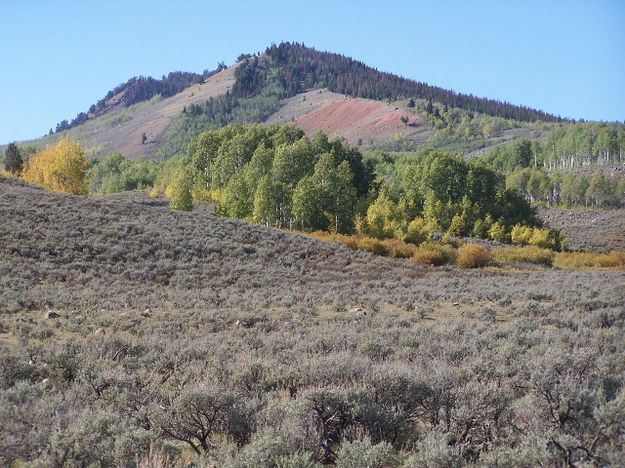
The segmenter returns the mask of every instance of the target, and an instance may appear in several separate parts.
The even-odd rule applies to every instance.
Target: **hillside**
[[[558,465],[564,462],[622,465],[623,423],[625,273],[616,271],[516,270],[466,270],[426,267],[358,252],[281,231],[214,216],[206,204],[189,213],[171,213],[165,201],[138,192],[102,197],[61,196],[0,176],[0,388],[0,463],[54,466],[66,463],[119,465],[137,459],[140,466],[175,466],[191,463],[243,467],[272,463],[285,466],[320,466],[338,461],[359,466],[372,458],[389,467],[447,464],[494,464],[496,460],[521,460],[532,465]],[[554,419],[562,402],[567,402],[566,418]]]
[[[95,156],[117,151],[130,158],[158,159],[183,152],[193,136],[205,129],[234,122],[293,122],[308,132],[322,130],[368,147],[400,151],[413,150],[424,145],[470,153],[479,152],[490,146],[537,133],[534,128],[536,121],[554,123],[567,121],[548,113],[499,101],[462,94],[376,70],[348,57],[312,49],[299,44],[282,43],[278,46],[271,46],[260,56],[242,56],[238,63],[213,75],[209,73],[203,83],[184,85],[203,79],[202,75],[177,72],[157,80],[142,77],[134,78],[112,90],[87,112],[83,112],[70,122],[62,121],[56,134],[27,142],[41,146],[54,141],[64,133],[82,140]],[[184,115],[183,110],[193,107],[192,116]],[[211,97],[217,99],[217,107],[207,102]],[[399,119],[410,115],[408,126]],[[231,90],[231,102],[223,95]],[[348,104],[338,102],[351,98]],[[143,133],[147,139],[143,145]]]
[[[270,117],[267,122],[291,123],[311,135],[317,131],[321,131],[332,137],[343,137],[353,145],[366,143],[370,146],[382,144],[397,135],[420,144],[425,143],[432,134],[432,129],[424,117],[417,113],[378,101],[359,98],[353,98],[323,90],[303,93],[287,100],[280,111]],[[407,119],[405,124],[401,119]]]
[[[208,77],[204,82],[193,85],[170,97],[164,99],[158,95],[149,100],[128,106],[115,104],[108,106],[100,115],[73,128],[29,142],[41,146],[56,142],[62,135],[70,135],[79,140],[93,155],[102,155],[116,151],[132,159],[139,158],[158,159],[157,151],[164,145],[164,135],[166,131],[186,107],[203,103],[210,98],[225,94],[235,83],[234,66]],[[145,132],[147,140],[143,145],[142,137]]]
[[[621,209],[609,210],[599,210],[579,209],[575,210],[547,209],[543,208],[539,212],[540,217],[549,225],[557,229],[564,229],[567,235],[567,246],[573,250],[601,250],[605,251],[620,250],[625,250],[625,210]]]

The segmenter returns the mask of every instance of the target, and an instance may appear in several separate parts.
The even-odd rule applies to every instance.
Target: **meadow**
[[[214,215],[209,204],[197,204],[192,212],[171,212],[167,201],[138,192],[86,197],[51,193],[8,177],[0,179],[0,464],[22,466],[225,466],[310,467],[328,463],[346,467],[439,466],[622,466],[625,462],[625,272],[616,270],[503,265],[474,269],[421,265],[409,259],[381,257],[333,243]]]

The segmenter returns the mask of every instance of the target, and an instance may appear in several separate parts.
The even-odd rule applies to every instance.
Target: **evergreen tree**
[[[5,151],[5,160],[4,162],[5,170],[13,174],[18,174],[22,172],[23,168],[23,159],[20,150],[15,143],[10,143],[7,147]]]

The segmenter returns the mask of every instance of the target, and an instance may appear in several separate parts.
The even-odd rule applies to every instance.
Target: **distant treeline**
[[[592,123],[578,123],[552,130],[545,140],[530,140],[522,139],[510,144],[494,148],[480,159],[493,168],[507,174],[507,186],[521,192],[527,200],[549,205],[578,206],[592,206],[606,208],[625,206],[625,176],[618,166],[625,164],[625,126],[618,124]],[[581,167],[595,168],[593,175],[586,175],[575,172]]]
[[[530,122],[539,121],[559,122],[565,119],[545,112],[492,99],[481,98],[448,90],[442,88],[403,78],[394,74],[381,72],[360,62],[338,54],[317,51],[302,44],[284,42],[279,45],[273,45],[265,51],[266,57],[245,57],[235,73],[237,79],[232,92],[239,97],[249,97],[257,94],[270,83],[277,84],[291,96],[311,88],[327,88],[334,92],[376,100],[417,98],[428,99],[448,106],[462,108],[466,110],[504,118]]]
[[[167,76],[163,75],[161,79],[156,79],[151,77],[139,76],[135,76],[111,90],[101,99],[97,103],[92,105],[87,112],[80,112],[72,121],[64,120],[58,123],[55,130],[55,133],[75,127],[87,121],[91,116],[95,115],[107,108],[107,101],[120,93],[124,92],[121,102],[127,106],[148,100],[157,95],[164,97],[169,97],[174,95],[193,84],[200,83],[208,77],[226,68],[221,62],[215,70],[206,70],[201,74],[177,71],[169,73]]]
[[[579,123],[562,126],[551,131],[546,140],[538,141],[519,140],[511,145],[500,146],[492,149],[483,159],[497,169],[507,173],[512,172],[517,166],[526,167],[531,166],[544,167],[549,170],[560,169],[566,170],[576,167],[596,165],[619,164],[625,163],[625,126],[620,124],[595,123]]]
[[[507,187],[518,191],[524,195],[527,200],[549,205],[561,205],[566,207],[583,206],[590,206],[604,208],[616,208],[625,206],[625,179],[607,175],[600,170],[595,171],[592,175],[577,174],[570,172],[563,174],[557,171],[551,174],[539,167],[519,167],[506,178]]]

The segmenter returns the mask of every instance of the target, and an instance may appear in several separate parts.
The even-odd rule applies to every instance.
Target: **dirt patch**
[[[292,122],[310,135],[320,130],[334,137],[343,137],[353,144],[375,144],[385,142],[395,135],[400,135],[418,143],[424,143],[432,134],[431,128],[425,119],[419,114],[378,101],[359,98],[352,98],[341,94],[331,93],[326,90],[315,90],[297,96],[288,100],[280,111],[270,118],[267,122]],[[402,122],[401,118],[407,118],[406,123]]]
[[[611,210],[575,210],[541,209],[538,215],[551,227],[564,230],[566,234],[567,244],[571,250],[596,250],[607,251],[616,250],[625,251],[625,209]]]

